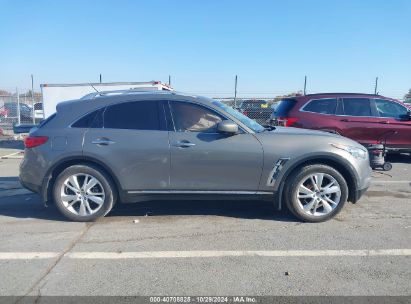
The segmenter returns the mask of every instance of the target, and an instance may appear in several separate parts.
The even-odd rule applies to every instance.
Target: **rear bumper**
[[[41,191],[41,186],[31,183],[24,181],[20,175],[19,179],[22,186],[27,189],[31,191],[36,193],[40,193]]]

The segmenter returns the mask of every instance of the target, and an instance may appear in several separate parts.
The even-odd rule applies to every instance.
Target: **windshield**
[[[233,116],[255,132],[259,133],[265,130],[265,128],[259,124],[257,122],[242,114],[236,110],[218,101],[213,101],[212,103],[217,106],[224,110],[226,112]]]

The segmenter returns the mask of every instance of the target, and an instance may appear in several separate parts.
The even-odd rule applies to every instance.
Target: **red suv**
[[[343,93],[328,93],[324,94],[314,94],[285,98],[280,101],[272,118],[272,123],[275,125],[321,130],[339,134],[346,137],[353,139],[363,144],[383,143],[386,142],[387,148],[392,151],[411,152],[411,106],[404,104],[397,100],[378,95]]]

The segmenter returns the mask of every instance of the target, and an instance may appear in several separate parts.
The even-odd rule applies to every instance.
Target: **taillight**
[[[243,115],[247,116],[248,113],[245,109],[243,112]]]
[[[48,138],[49,137],[43,136],[30,136],[25,139],[24,144],[26,148],[31,148],[39,146],[47,142]]]
[[[293,126],[298,120],[298,118],[292,117],[286,117],[288,118],[283,117],[279,117],[278,119],[277,117],[277,122],[279,126],[283,126],[288,127]]]

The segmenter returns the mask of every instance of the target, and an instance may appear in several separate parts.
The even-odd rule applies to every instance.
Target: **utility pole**
[[[305,76],[304,81],[304,91],[303,89],[304,95],[306,95],[306,88],[307,80],[307,76]]]
[[[102,74],[100,72],[99,78],[99,82],[102,83]]]
[[[377,95],[378,83],[378,77],[376,77],[375,81],[375,85],[374,94]]]
[[[168,78],[168,85],[171,86],[171,75],[169,75]]]
[[[32,90],[31,88],[32,102],[32,121],[34,125],[35,123],[35,115],[34,102],[35,104],[34,99],[34,81],[33,74],[31,74],[31,84]]]
[[[237,105],[236,103],[237,95],[237,83],[238,77],[236,74],[235,79],[235,85],[234,100],[234,106],[236,109]]]

